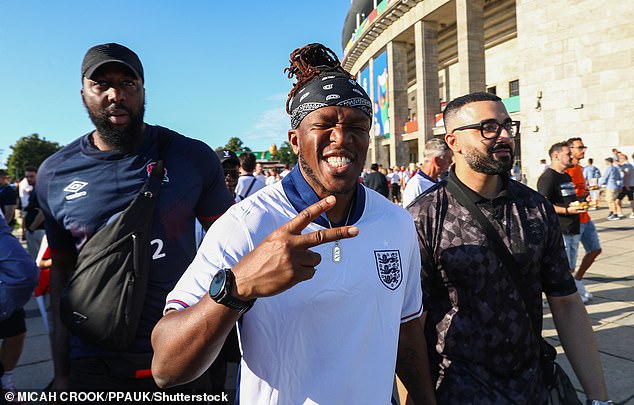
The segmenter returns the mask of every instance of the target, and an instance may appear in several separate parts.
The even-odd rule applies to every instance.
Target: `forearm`
[[[37,229],[43,223],[45,219],[43,212],[40,210],[38,210],[38,213],[33,221],[33,222],[29,228],[30,231],[33,231]]]
[[[60,300],[63,289],[68,279],[66,271],[62,269],[53,260],[53,265],[50,275],[50,295],[53,320],[52,347],[52,353],[55,378],[67,378],[70,371],[70,362],[69,358],[70,348],[70,335],[67,329],[61,320],[60,313]]]
[[[13,220],[15,211],[16,205],[9,205],[5,206],[4,216],[7,223],[8,224]]]
[[[567,357],[570,362],[575,373],[581,383],[588,398],[594,399],[607,400],[607,394],[604,376],[594,335],[588,315],[577,294],[564,297],[548,297],[549,303],[558,333]]]
[[[152,333],[152,343],[154,354],[152,365],[153,378],[160,387],[165,388],[186,383],[193,380],[202,374],[212,363],[220,351],[227,336],[235,324],[239,316],[237,311],[216,303],[206,294],[199,302],[191,307],[181,311],[170,311],[158,322]]]
[[[434,389],[432,384],[425,337],[423,332],[424,320],[424,314],[422,318],[418,318],[401,325],[401,330],[399,339],[396,372],[408,392],[408,396],[417,404],[436,404]]]

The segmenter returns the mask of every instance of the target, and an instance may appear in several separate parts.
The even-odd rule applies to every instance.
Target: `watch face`
[[[226,278],[226,274],[224,270],[219,270],[215,275],[212,280],[209,289],[209,295],[213,298],[217,298],[222,291],[225,284]]]

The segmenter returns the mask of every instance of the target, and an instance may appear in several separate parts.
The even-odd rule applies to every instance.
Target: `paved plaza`
[[[587,290],[595,296],[586,307],[592,321],[605,371],[609,395],[617,404],[634,405],[634,219],[623,219],[619,221],[608,221],[604,219],[607,215],[607,210],[600,209],[591,213],[597,227],[603,248],[603,252],[586,275]],[[49,384],[53,375],[53,370],[49,342],[36,302],[33,298],[26,307],[28,333],[24,350],[18,366],[14,373],[14,380],[20,390],[41,390]],[[544,325],[544,336],[561,351],[552,320],[546,305]],[[571,377],[576,388],[581,392],[581,387],[574,376],[564,354],[559,354],[559,361]],[[581,393],[580,398],[585,399]]]

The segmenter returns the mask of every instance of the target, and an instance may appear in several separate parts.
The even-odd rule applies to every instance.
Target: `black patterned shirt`
[[[577,291],[568,267],[557,216],[549,202],[540,194],[518,182],[507,180],[500,194],[492,200],[483,198],[461,183],[452,170],[447,180],[461,187],[493,224],[521,268],[508,269],[496,255],[479,224],[445,187],[444,181],[429,190],[408,207],[416,223],[422,259],[422,278],[424,306],[427,310],[425,331],[438,403],[473,404],[539,404],[546,400],[538,364],[539,341],[531,326],[531,321],[541,332],[542,322],[542,292],[552,296],[565,296]],[[523,300],[509,271],[519,271],[530,295],[529,321]]]

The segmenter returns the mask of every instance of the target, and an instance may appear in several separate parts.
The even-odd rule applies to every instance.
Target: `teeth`
[[[343,157],[330,157],[326,160],[330,166],[337,167],[341,167],[347,164],[351,161],[349,158]]]

